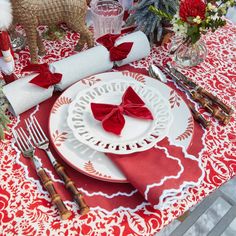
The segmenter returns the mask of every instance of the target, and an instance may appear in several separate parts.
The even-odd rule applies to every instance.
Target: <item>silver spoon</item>
[[[167,80],[165,74],[156,66],[152,64],[152,65],[149,66],[149,75],[154,78],[155,78],[164,83],[167,83]]]

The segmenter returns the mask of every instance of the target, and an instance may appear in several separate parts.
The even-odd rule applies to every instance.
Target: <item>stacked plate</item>
[[[52,143],[59,154],[66,162],[79,171],[85,174],[98,179],[111,182],[127,182],[125,177],[110,160],[104,153],[109,153],[124,154],[147,150],[154,146],[157,142],[168,136],[173,143],[187,148],[191,141],[193,133],[193,122],[191,114],[186,104],[171,88],[164,84],[147,76],[129,72],[110,72],[93,76],[82,80],[67,89],[56,101],[51,111],[49,123],[49,129]],[[151,111],[154,118],[153,120],[143,120],[125,116],[125,125],[120,136],[115,135],[107,132],[103,129],[101,123],[94,118],[90,106],[92,102],[118,105],[120,104],[124,93],[128,87],[132,87],[133,89],[145,103],[146,107]]]

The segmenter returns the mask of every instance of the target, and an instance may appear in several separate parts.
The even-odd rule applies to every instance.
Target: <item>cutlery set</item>
[[[229,123],[231,116],[233,112],[233,109],[225,104],[212,94],[208,92],[203,88],[190,80],[184,75],[176,69],[169,63],[166,68],[162,67],[158,67],[154,65],[150,65],[149,70],[149,74],[153,77],[161,81],[162,82],[166,83],[167,81],[163,72],[170,76],[173,81],[182,89],[187,93],[188,93],[191,99],[199,104],[208,112],[214,117],[220,121],[221,123],[225,125]],[[210,125],[210,121],[206,120],[189,102],[188,105],[190,109],[195,120],[202,124],[206,129]]]
[[[78,191],[74,183],[70,178],[66,172],[64,167],[55,159],[51,152],[49,148],[49,140],[43,131],[37,119],[33,115],[33,117],[26,119],[25,122],[28,131],[30,135],[29,138],[23,128],[19,128],[13,131],[13,134],[16,141],[18,147],[22,153],[24,157],[30,158],[33,162],[37,173],[43,185],[50,195],[53,203],[55,204],[59,211],[62,219],[67,219],[71,216],[71,212],[67,208],[55,188],[53,182],[34,154],[36,148],[38,148],[45,151],[52,165],[57,173],[64,183],[66,187],[72,195],[74,199],[78,205],[80,209],[80,214],[84,215],[89,212],[89,207],[86,203],[81,192]]]

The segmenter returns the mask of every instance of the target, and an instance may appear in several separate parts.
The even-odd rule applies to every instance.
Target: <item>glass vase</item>
[[[175,44],[173,41],[172,45],[175,45],[175,47],[171,49],[174,55],[174,61],[180,66],[185,67],[189,66],[189,67],[198,65],[199,64],[204,61],[207,55],[207,49],[205,44],[203,40],[200,39],[195,43],[194,44],[190,43],[184,43],[183,40],[180,42],[176,42],[179,40],[175,40]]]

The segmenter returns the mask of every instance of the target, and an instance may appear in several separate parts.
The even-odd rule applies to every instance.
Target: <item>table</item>
[[[53,149],[55,155],[66,167],[67,171],[75,181],[78,188],[84,195],[91,208],[90,213],[84,216],[80,216],[78,208],[71,198],[46,158],[43,152],[39,151],[37,154],[52,177],[60,194],[68,207],[72,212],[72,216],[66,221],[61,221],[56,207],[51,204],[49,196],[41,186],[30,162],[21,156],[12,143],[12,131],[8,132],[5,140],[0,143],[0,234],[5,235],[138,235],[152,235],[197,203],[236,174],[236,153],[235,112],[227,126],[222,126],[201,109],[198,109],[204,116],[212,121],[212,125],[208,130],[204,130],[198,123],[194,124],[195,133],[192,144],[188,151],[200,158],[205,169],[205,178],[200,186],[188,190],[185,198],[174,203],[172,207],[161,211],[153,209],[150,205],[143,201],[142,197],[133,187],[128,184],[106,183],[86,176],[74,170],[60,159]],[[205,61],[199,66],[189,69],[180,70],[210,92],[214,93],[225,102],[236,109],[236,27],[229,22],[225,27],[205,38],[208,49],[208,55]],[[51,62],[73,54],[73,48],[79,36],[75,33],[68,31],[66,39],[61,41],[55,42],[44,41],[48,54],[39,60],[42,62]],[[170,60],[168,53],[168,45],[161,47],[153,47],[150,55],[146,58],[114,70],[126,70],[146,74],[149,64],[164,64]],[[16,118],[11,116],[10,130],[22,123],[23,119],[32,114],[37,115],[43,124],[43,128],[47,132],[47,122],[50,109],[60,92],[54,94],[52,98],[33,108]],[[29,53],[27,49],[16,54],[16,71],[18,75],[29,59]],[[181,95],[187,101],[188,97],[182,92],[177,89],[176,102]],[[104,185],[109,185],[109,191],[105,191]],[[175,88],[174,83],[169,83],[170,87]],[[40,27],[41,32],[46,28]]]

